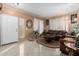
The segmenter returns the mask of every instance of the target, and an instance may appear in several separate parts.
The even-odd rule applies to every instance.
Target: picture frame
[[[72,14],[71,17],[71,23],[77,23],[77,14]]]

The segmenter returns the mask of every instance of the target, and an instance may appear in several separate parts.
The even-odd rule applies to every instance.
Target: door
[[[8,15],[4,14],[2,14],[1,17],[1,44],[5,44],[14,42],[18,41],[18,17]]]

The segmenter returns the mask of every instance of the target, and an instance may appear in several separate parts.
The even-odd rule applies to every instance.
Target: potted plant
[[[74,36],[75,36],[76,33],[74,32],[76,31],[72,31],[68,34]]]
[[[79,32],[76,36],[76,41],[75,45],[78,49],[79,47]]]
[[[76,36],[76,32],[77,34],[79,31],[79,24],[74,24],[72,30],[69,34],[73,36]]]

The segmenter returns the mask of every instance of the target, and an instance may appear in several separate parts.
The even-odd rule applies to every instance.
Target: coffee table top
[[[65,42],[71,43],[75,43],[75,39],[74,38],[70,38],[66,37],[65,39],[64,37]]]
[[[64,42],[65,46],[74,50],[77,50],[79,48],[75,47],[75,43]]]

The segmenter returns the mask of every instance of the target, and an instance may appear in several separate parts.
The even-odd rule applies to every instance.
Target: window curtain
[[[38,31],[39,35],[40,34],[44,31],[44,24],[43,20],[39,19],[34,18],[36,19],[34,19],[33,27],[34,31]]]
[[[50,30],[63,30],[68,31],[68,18],[66,17],[59,17],[61,18],[51,19],[50,18],[49,25]]]

